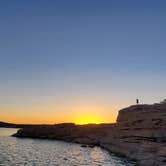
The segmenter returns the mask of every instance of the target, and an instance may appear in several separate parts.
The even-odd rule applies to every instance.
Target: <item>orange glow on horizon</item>
[[[72,103],[67,104],[63,105],[60,103],[55,106],[55,104],[51,102],[47,102],[40,105],[28,105],[25,109],[24,103],[18,107],[17,105],[12,106],[8,105],[4,106],[3,109],[4,111],[0,113],[0,121],[19,124],[48,124],[69,123],[73,123],[82,125],[83,124],[89,124],[112,123],[116,122],[116,120],[117,112],[113,111],[112,112],[113,108],[108,107],[103,104],[102,107],[100,103],[95,105],[96,104],[87,104],[87,105],[77,102],[77,105]]]
[[[74,115],[69,116],[65,117],[59,117],[54,119],[53,117],[46,117],[40,116],[40,118],[34,117],[30,117],[26,118],[22,117],[15,117],[11,118],[8,117],[0,119],[0,121],[11,123],[22,124],[51,124],[68,123],[74,123],[79,125],[88,124],[92,124],[109,123],[113,123],[115,122],[114,118],[106,119],[106,117],[97,115],[95,114],[93,114],[95,115],[86,113],[84,114],[78,114],[74,116]]]
[[[75,121],[74,119],[74,123],[77,124],[81,125],[84,124],[94,124],[107,123],[105,121],[101,119],[102,118],[96,115],[84,114],[83,115],[79,115],[78,118],[77,116]]]

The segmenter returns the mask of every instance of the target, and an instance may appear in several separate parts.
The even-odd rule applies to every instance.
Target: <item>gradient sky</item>
[[[158,102],[166,97],[166,14],[166,0],[140,0],[138,1],[128,0],[51,0],[47,1],[43,0],[38,1],[30,0],[26,1],[18,0],[4,0],[0,2],[0,121],[5,121],[17,123],[49,123],[72,122],[80,123],[95,122],[115,122],[117,114],[119,109],[135,103],[135,98],[140,98],[142,103],[151,103]]]

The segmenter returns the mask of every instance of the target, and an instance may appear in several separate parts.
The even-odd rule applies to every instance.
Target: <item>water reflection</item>
[[[15,165],[38,166],[90,166],[132,166],[128,162],[124,162],[124,161],[116,157],[112,156],[106,151],[98,147],[92,148],[87,147],[87,148],[80,147],[80,145],[76,144],[68,143],[60,141],[41,140],[37,139],[24,139],[16,138],[8,136],[6,135],[8,134],[10,135],[16,131],[18,129],[0,129],[1,136],[0,137],[0,165],[6,165],[11,166]]]

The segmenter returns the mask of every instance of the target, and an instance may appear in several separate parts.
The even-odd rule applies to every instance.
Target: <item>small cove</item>
[[[29,138],[23,139],[10,136],[17,131],[17,129],[5,128],[0,128],[0,165],[6,165],[11,166],[15,165],[36,166],[44,166],[48,165],[53,166],[80,166],[78,165],[85,166],[112,166],[133,166],[129,162],[125,160],[109,154],[107,151],[98,147],[91,148],[89,147],[82,147],[78,144],[68,143],[61,141],[52,140],[30,139]]]

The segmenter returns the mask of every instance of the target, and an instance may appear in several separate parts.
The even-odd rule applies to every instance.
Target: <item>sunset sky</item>
[[[118,110],[135,103],[135,98],[140,98],[142,103],[151,103],[158,102],[166,97],[166,9],[166,1],[164,0],[70,0],[42,0],[38,1],[30,0],[25,1],[21,0],[5,0],[0,2],[0,121],[19,123],[59,123],[63,122],[90,123],[115,122]]]

